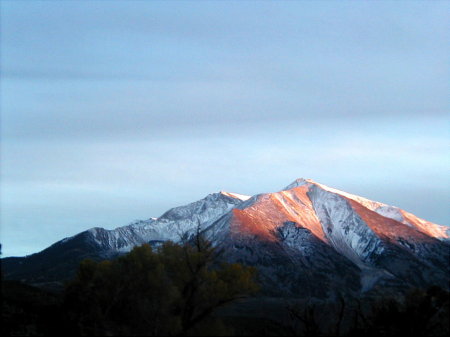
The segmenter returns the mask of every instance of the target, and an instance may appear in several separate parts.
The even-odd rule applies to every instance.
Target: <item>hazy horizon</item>
[[[278,191],[297,178],[308,178],[338,189],[399,207],[435,223],[450,225],[449,202],[449,50],[448,2],[157,2],[128,1],[56,2],[25,2],[1,1],[1,81],[0,94],[1,122],[1,232],[2,256],[33,254],[59,240],[95,226],[111,229],[141,219],[159,216],[168,209],[195,201],[220,190],[250,195]]]

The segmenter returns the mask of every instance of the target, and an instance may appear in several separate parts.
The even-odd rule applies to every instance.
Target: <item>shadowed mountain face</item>
[[[231,262],[238,262],[257,267],[264,291],[272,296],[286,296],[326,298],[339,293],[358,296],[362,293],[392,292],[403,291],[411,287],[422,287],[437,285],[448,288],[450,277],[450,251],[448,227],[438,225],[428,222],[398,208],[336,190],[310,180],[298,179],[280,192],[256,195],[251,197],[233,193],[222,192],[209,195],[203,199],[188,205],[171,209],[160,217],[138,222],[112,230],[94,228],[58,242],[40,253],[21,258],[7,258],[2,260],[4,276],[9,279],[18,279],[34,284],[63,281],[72,277],[79,262],[84,258],[103,259],[113,258],[130,250],[135,246],[147,243],[155,246],[167,240],[177,241],[195,235],[199,230],[222,251],[221,258]]]

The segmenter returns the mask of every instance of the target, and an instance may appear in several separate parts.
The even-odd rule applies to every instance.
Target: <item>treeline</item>
[[[285,326],[288,335],[301,336],[397,336],[401,335],[416,336],[448,336],[450,331],[449,327],[450,311],[450,293],[438,287],[431,287],[427,289],[413,289],[403,296],[356,299],[349,299],[339,296],[332,301],[323,302],[319,301],[309,301],[287,306],[288,316],[288,322]]]
[[[425,290],[416,290],[401,298],[379,298],[375,300],[351,300],[339,296],[331,302],[316,301],[286,302],[281,311],[262,317],[241,314],[240,303],[245,303],[261,297],[257,280],[257,270],[240,264],[218,263],[219,252],[208,242],[197,235],[196,240],[180,244],[167,242],[157,249],[153,249],[148,245],[137,247],[128,254],[111,261],[95,262],[88,260],[81,263],[76,278],[68,283],[62,293],[51,293],[13,281],[2,281],[2,319],[1,332],[3,336],[22,335],[136,335],[159,336],[184,335],[224,335],[361,336],[395,336],[400,334],[439,336],[446,336],[449,332],[449,292],[436,287]],[[236,308],[224,314],[222,308]]]
[[[182,244],[167,242],[157,249],[152,249],[149,244],[134,248],[130,253],[116,259],[99,262],[88,260],[83,261],[74,280],[67,284],[63,294],[50,294],[38,289],[13,282],[2,282],[3,301],[2,306],[2,335],[148,335],[155,336],[176,335],[225,334],[229,333],[221,321],[213,316],[215,310],[227,304],[255,293],[259,288],[255,280],[256,269],[238,264],[218,263],[217,252],[209,242],[198,236],[195,241]]]

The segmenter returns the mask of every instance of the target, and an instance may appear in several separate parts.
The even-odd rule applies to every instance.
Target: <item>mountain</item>
[[[450,253],[449,228],[426,221],[396,207],[373,201],[328,187],[310,180],[297,179],[281,191],[256,195],[251,197],[227,192],[214,193],[199,201],[169,210],[160,217],[138,222],[112,230],[94,228],[58,242],[41,252],[27,257],[2,259],[3,271],[6,278],[23,280],[28,283],[39,284],[64,280],[72,277],[77,265],[83,258],[105,259],[111,258],[128,251],[134,246],[146,243],[157,245],[167,240],[178,241],[188,238],[199,231],[222,251],[221,259],[256,266],[265,293],[274,296],[286,296],[326,298],[343,292],[348,295],[357,296],[363,293],[396,292],[410,288],[438,285],[448,289],[450,277]]]

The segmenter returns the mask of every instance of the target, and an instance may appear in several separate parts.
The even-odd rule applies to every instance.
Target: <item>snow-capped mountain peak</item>
[[[395,206],[389,205],[336,189],[314,181],[310,179],[305,179],[301,178],[296,180],[284,189],[287,190],[306,185],[310,186],[314,185],[324,190],[341,196],[349,200],[351,200],[361,205],[371,211],[373,211],[386,218],[392,219],[440,240],[450,240],[450,227],[435,224],[420,218],[410,213]]]
[[[284,190],[288,190],[305,185],[306,184],[313,182],[311,179],[299,178],[298,178],[292,182],[284,188],[282,189]]]
[[[62,273],[73,272],[82,258],[91,257],[98,259],[110,258],[129,251],[134,247],[146,243],[157,246],[168,239],[177,242],[187,240],[200,231],[222,252],[221,257],[230,262],[238,262],[258,267],[265,289],[301,296],[328,296],[331,286],[353,292],[368,291],[378,286],[393,285],[397,288],[437,284],[448,287],[450,270],[448,262],[450,247],[447,241],[449,237],[449,228],[426,221],[397,207],[374,201],[326,186],[309,179],[300,178],[294,181],[281,191],[250,196],[224,191],[209,194],[204,198],[186,205],[172,208],[157,218],[133,222],[129,225],[110,230],[96,227],[60,241],[41,252],[26,258],[11,261],[7,268],[7,275],[24,275],[25,264],[33,277],[42,280],[41,270],[59,268]],[[69,260],[73,267],[66,267]],[[39,275],[32,273],[39,270]]]

